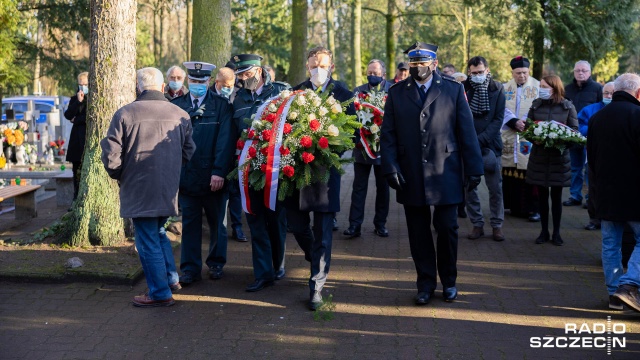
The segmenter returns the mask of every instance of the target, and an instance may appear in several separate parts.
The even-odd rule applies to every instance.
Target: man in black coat
[[[372,166],[373,168],[376,181],[376,189],[375,212],[373,221],[375,229],[375,234],[381,237],[388,237],[388,231],[385,226],[389,210],[389,187],[381,171],[380,158],[373,159],[364,154],[362,145],[360,139],[360,129],[355,132],[355,139],[356,147],[353,151],[354,165],[354,177],[349,216],[349,228],[342,233],[350,238],[361,236],[361,226],[364,220],[364,214],[369,177]],[[367,69],[367,83],[357,87],[354,90],[354,94],[366,94],[374,92],[380,92],[387,93],[392,83],[385,80],[386,76],[386,71],[385,64],[380,60],[374,59],[369,62]]]
[[[576,63],[574,67],[574,81],[565,87],[565,98],[571,100],[578,114],[585,106],[596,103],[601,102],[603,98],[603,92],[602,85],[598,83],[591,78],[591,66],[587,61],[581,60]],[[571,162],[571,176],[570,197],[567,201],[563,202],[563,206],[576,206],[582,204],[582,192],[584,179],[586,178],[584,172],[586,160],[586,151],[584,146],[573,146],[569,149]]]
[[[473,117],[473,121],[483,158],[485,182],[489,192],[490,208],[490,224],[492,228],[492,236],[494,241],[504,241],[505,237],[502,231],[502,225],[504,221],[504,204],[503,200],[501,162],[502,150],[502,141],[500,131],[504,119],[505,107],[505,96],[502,84],[492,80],[488,63],[484,57],[477,56],[470,59],[467,66],[469,77],[464,83],[466,94]],[[467,238],[474,240],[484,236],[484,218],[477,189],[472,189],[466,193],[467,211],[470,220],[474,228]]]
[[[330,176],[327,184],[316,183],[294,193],[291,197],[285,200],[288,224],[304,254],[306,259],[311,262],[311,275],[309,280],[310,298],[308,305],[310,310],[315,310],[322,305],[322,298],[321,291],[326,281],[330,266],[333,227],[335,214],[340,211],[340,181],[341,177],[338,171],[333,168],[330,171]],[[316,47],[309,51],[307,59],[307,68],[311,75],[310,79],[294,87],[293,90],[311,89],[331,92],[334,98],[341,102],[347,101],[353,97],[353,93],[342,84],[332,79],[331,74],[334,68],[332,52],[324,47]],[[355,114],[352,103],[347,110],[347,114]],[[314,212],[312,230],[310,212]]]
[[[595,199],[596,216],[601,219],[602,243],[602,260],[606,284],[610,297],[610,308],[623,309],[621,301],[636,311],[640,312],[640,296],[637,291],[640,286],[640,208],[640,193],[637,189],[640,179],[640,75],[627,73],[620,76],[614,82],[615,91],[611,103],[598,112],[589,120],[587,148],[588,164],[597,195]],[[636,246],[628,262],[628,269],[624,276],[621,258],[622,236],[625,224],[629,224],[635,235]]]
[[[429,302],[437,286],[437,273],[439,272],[445,301],[453,301],[457,298],[456,277],[457,246],[458,242],[457,205],[463,201],[464,171],[468,188],[474,188],[479,184],[483,170],[481,153],[473,126],[473,118],[466,100],[463,86],[452,79],[441,77],[435,70],[437,66],[436,46],[417,42],[405,52],[409,55],[411,77],[394,85],[389,90],[382,127],[381,150],[382,168],[390,186],[396,190],[397,201],[404,205],[412,257],[416,266],[418,295],[414,298],[417,305],[423,305]],[[433,222],[438,235],[436,256],[430,226],[432,216],[430,206],[434,206]]]
[[[78,85],[78,93],[71,98],[69,104],[64,114],[65,118],[73,123],[68,145],[66,160],[72,163],[73,180],[74,188],[74,194],[73,199],[77,199],[80,179],[80,172],[86,137],[86,123],[87,103],[86,99],[88,95],[88,72],[84,72],[77,75]]]

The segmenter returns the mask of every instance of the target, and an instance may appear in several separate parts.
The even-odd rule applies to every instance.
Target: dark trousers
[[[239,186],[237,181],[230,181],[228,184],[228,203],[229,215],[232,229],[241,228],[242,224],[241,216],[243,212],[241,201]]]
[[[540,211],[542,232],[548,233],[549,217],[549,197],[551,197],[551,207],[553,230],[553,234],[559,234],[560,230],[561,217],[562,213],[562,193],[563,187],[557,186],[547,187],[537,186],[540,198]]]
[[[305,252],[305,259],[311,263],[311,273],[309,281],[310,296],[313,296],[313,291],[321,291],[326,281],[330,267],[333,225],[334,212],[320,212],[314,211],[313,218],[314,223],[312,231],[311,224],[310,212],[293,209],[287,209],[286,213],[288,224],[294,236],[300,247]]]
[[[595,177],[592,172],[587,165],[588,178],[593,180],[588,181],[588,196],[586,200],[588,214],[590,219],[590,222],[596,225],[601,225],[601,220],[597,218],[596,214],[595,203],[597,196],[595,186]]]
[[[440,279],[444,288],[455,286],[457,275],[457,266],[456,268],[458,240],[457,205],[445,205],[435,206],[433,217],[433,222],[437,235],[437,245],[435,249],[430,225],[432,216],[430,206],[408,206],[404,206],[409,236],[410,247],[417,273],[417,286],[418,292],[433,292],[437,286],[437,274],[439,273]]]
[[[387,182],[382,173],[381,166],[372,164],[354,163],[354,178],[349,217],[350,226],[360,228],[364,220],[364,214],[366,199],[368,188],[368,182],[371,168],[373,167],[376,181],[376,189],[375,212],[373,223],[376,228],[380,228],[385,226],[389,210],[389,187]]]
[[[262,202],[253,202],[251,208],[253,214],[246,214],[247,220],[251,233],[252,257],[254,274],[255,280],[273,280],[277,271],[283,266],[285,247],[287,222],[286,219],[286,212],[281,203],[277,203],[275,211],[266,208]]]
[[[203,208],[208,223],[210,234],[208,255],[206,259],[206,265],[210,268],[216,266],[223,266],[226,264],[227,244],[227,237],[220,235],[225,213],[225,198],[223,190],[200,196],[192,196],[179,194],[179,201],[182,212],[183,227],[182,232],[181,255],[181,261],[180,268],[183,273],[188,272],[195,275],[200,274],[202,269],[202,214]]]
[[[77,161],[79,162],[72,162],[72,170],[73,178],[74,194],[73,199],[74,201],[77,197],[79,189],[80,180],[81,174],[81,170],[82,162]]]

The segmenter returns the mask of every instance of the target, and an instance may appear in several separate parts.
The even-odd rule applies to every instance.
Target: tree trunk
[[[330,51],[334,54],[334,59],[336,55],[335,50],[335,28],[334,30],[335,22],[335,16],[333,0],[325,0],[326,10],[327,34],[327,45]]]
[[[289,70],[288,79],[291,84],[298,84],[302,82],[306,79],[306,68],[305,68],[307,48],[308,5],[307,0],[292,0],[292,14],[291,37],[291,61]]]
[[[353,53],[352,58],[352,74],[353,72],[351,88],[354,88],[362,84],[362,76],[361,45],[361,24],[362,4],[362,0],[354,0],[352,16],[352,49]]]
[[[465,52],[464,57],[464,68],[467,69],[467,64],[470,58],[471,37],[472,19],[472,7],[468,6],[464,7],[465,14],[465,18],[466,42],[464,52]]]
[[[537,79],[541,79],[543,74],[544,56],[544,33],[545,11],[545,0],[539,0],[540,6],[540,13],[541,19],[534,25],[533,32],[533,57],[532,76]]]
[[[152,9],[153,23],[153,49],[154,61],[153,63],[157,66],[159,60],[158,47],[159,49],[158,32],[158,14],[157,3],[153,10]]]
[[[188,62],[191,58],[191,45],[192,31],[193,15],[192,17],[193,9],[193,0],[186,0],[186,45],[186,58]]]
[[[122,106],[134,100],[136,47],[136,15],[137,1],[101,0],[92,0],[90,8],[91,16],[89,89],[88,100],[86,140],[78,199],[74,201],[73,210],[66,220],[62,240],[73,246],[78,246],[91,244],[107,246],[119,243],[124,240],[124,229],[123,220],[119,215],[119,189],[117,183],[109,178],[100,159],[101,151],[99,143],[108,129],[113,114]]]
[[[164,45],[164,21],[165,9],[165,5],[163,1],[160,2],[159,17],[158,19],[159,23],[159,50],[158,52],[159,56],[156,62],[156,66],[163,67],[163,63],[164,51],[163,47]]]
[[[393,71],[395,68],[396,34],[394,34],[395,23],[397,18],[395,11],[395,0],[388,0],[387,4],[386,25],[386,62],[387,72],[389,76],[393,74],[394,75]]]
[[[192,29],[197,36],[191,38],[191,60],[211,63],[215,65],[219,68],[224,66],[230,60],[231,44],[231,7],[230,0],[193,0],[193,8],[192,12],[193,22]]]

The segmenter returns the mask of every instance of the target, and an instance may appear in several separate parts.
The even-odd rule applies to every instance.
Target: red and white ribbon
[[[250,164],[247,163],[244,168],[239,168],[238,174],[239,184],[241,195],[241,201],[244,212],[249,214],[253,214],[251,210],[249,192],[249,183],[248,179],[250,170]],[[247,140],[242,151],[240,155],[239,164],[241,165],[247,162],[248,152],[249,148],[258,141],[254,140]]]
[[[360,141],[363,146],[365,152],[371,159],[375,159],[379,158],[379,155],[376,155],[374,151],[372,150],[370,145],[365,136],[363,133],[363,128],[359,128],[360,134]]]

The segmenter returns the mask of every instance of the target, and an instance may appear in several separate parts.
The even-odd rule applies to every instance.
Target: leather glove
[[[402,190],[402,185],[406,183],[401,173],[391,173],[386,175],[386,179],[389,186],[394,189],[397,190]]]
[[[481,180],[481,176],[468,176],[467,179],[467,186],[466,184],[467,191],[471,191],[475,189],[480,184]]]

